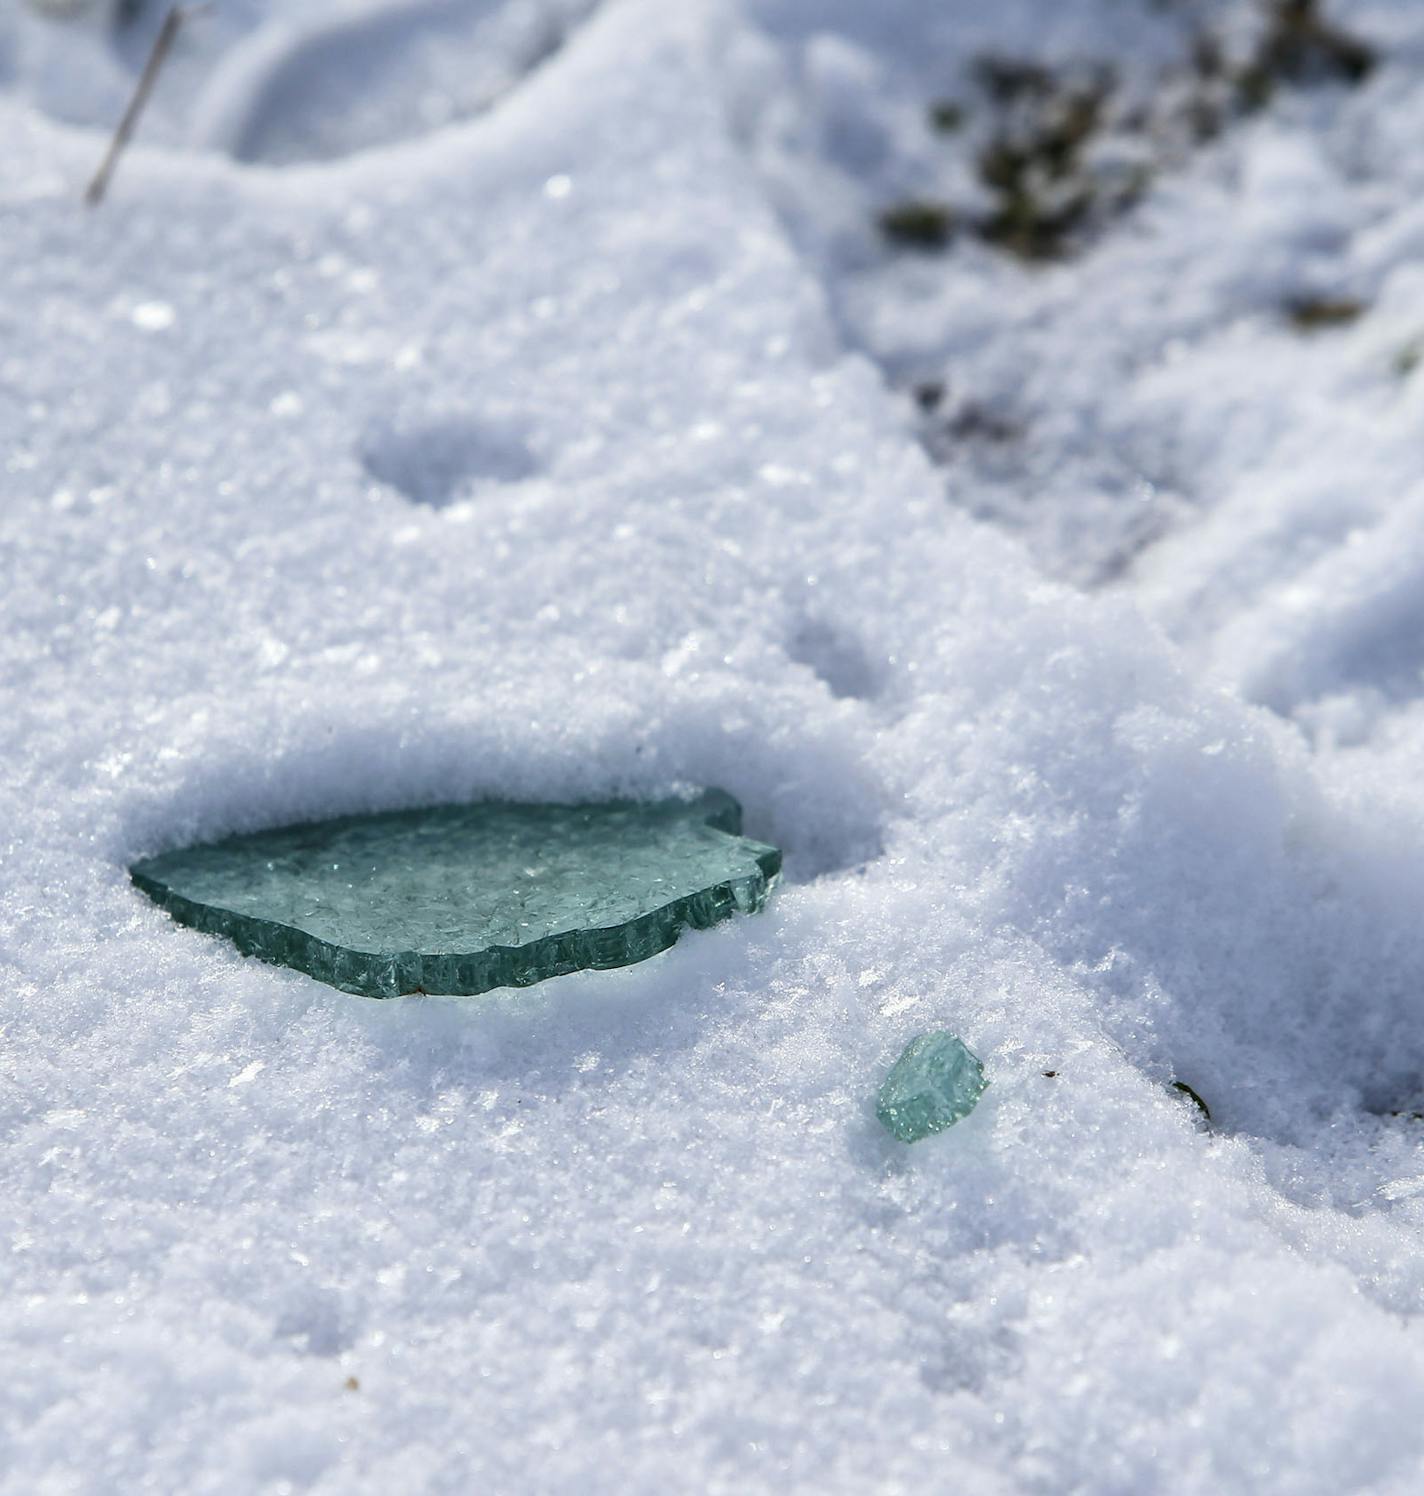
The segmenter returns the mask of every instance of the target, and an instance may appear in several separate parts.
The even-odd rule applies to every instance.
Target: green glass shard
[[[130,869],[134,883],[180,922],[230,939],[246,954],[295,968],[345,990],[383,998],[411,992],[470,995],[502,986],[522,986],[575,970],[626,966],[669,948],[684,927],[705,928],[737,912],[762,908],[781,868],[778,849],[740,837],[741,808],[729,795],[712,790],[696,800],[555,805],[490,802],[353,816],[274,829],[146,858]]]
[[[971,1113],[987,1085],[980,1060],[955,1036],[943,1030],[921,1034],[910,1042],[890,1070],[878,1094],[876,1112],[878,1119],[897,1138],[909,1144],[945,1129]]]

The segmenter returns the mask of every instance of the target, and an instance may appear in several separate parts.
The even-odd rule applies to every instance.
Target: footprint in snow
[[[592,8],[595,0],[390,0],[378,5],[345,6],[333,17],[264,24],[229,51],[213,73],[193,134],[199,146],[223,150],[240,161],[276,165],[335,159],[360,150],[404,140],[484,111],[557,49]]]

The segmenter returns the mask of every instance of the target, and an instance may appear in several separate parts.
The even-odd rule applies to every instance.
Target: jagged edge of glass
[[[911,1143],[943,1131],[963,1120],[975,1110],[989,1084],[982,1061],[959,1037],[944,1030],[933,1030],[917,1035],[909,1041],[887,1074],[877,1094],[875,1110],[877,1118],[888,1131],[900,1141]],[[948,1039],[961,1048],[972,1064],[971,1094],[944,1107],[944,1118],[926,1126],[925,1114],[935,1111],[933,1098],[927,1102],[923,1093],[914,1093],[902,1099],[895,1099],[895,1088],[900,1072],[916,1061],[923,1046],[939,1037]]]
[[[242,954],[297,970],[346,992],[381,999],[413,994],[473,996],[501,987],[520,987],[586,969],[613,969],[637,963],[674,946],[684,928],[705,929],[738,913],[756,913],[764,907],[779,878],[782,861],[780,849],[740,836],[741,806],[730,796],[715,790],[706,794],[705,823],[741,843],[754,859],[756,871],[684,897],[615,926],[556,933],[517,947],[493,945],[473,954],[424,955],[418,952],[362,952],[339,946],[285,923],[192,901],[134,867],[129,869],[132,882],[179,923],[229,940]]]

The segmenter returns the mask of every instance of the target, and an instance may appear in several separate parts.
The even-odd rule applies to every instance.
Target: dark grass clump
[[[1209,30],[1198,33],[1184,62],[1162,72],[1155,95],[1132,97],[1109,68],[1052,67],[1014,57],[985,55],[971,69],[978,98],[973,106],[949,97],[928,107],[927,124],[937,136],[967,137],[988,206],[959,212],[955,205],[927,198],[906,200],[882,213],[879,227],[891,244],[922,251],[942,250],[960,230],[1030,265],[1065,258],[1088,244],[1103,227],[1138,203],[1157,172],[1182,162],[1193,150],[1215,139],[1233,122],[1265,106],[1280,87],[1362,83],[1378,63],[1374,48],[1324,17],[1320,0],[1264,0],[1260,33],[1245,54]],[[1318,302],[1287,313],[1304,330],[1350,321],[1345,302]]]
[[[1353,298],[1309,297],[1296,297],[1286,303],[1286,314],[1292,326],[1300,332],[1307,333],[1349,325],[1358,319],[1366,309],[1364,303]]]
[[[967,124],[968,113],[964,106],[952,100],[942,100],[931,105],[928,114],[930,126],[936,133],[949,134],[957,132]]]
[[[1139,194],[1146,182],[1140,176],[1109,184],[1085,170],[1084,153],[1105,126],[1107,107],[1115,89],[1111,73],[1103,72],[1085,80],[1061,80],[1037,67],[1014,70],[1000,59],[979,68],[992,97],[1003,104],[1001,124],[979,153],[978,175],[996,203],[976,227],[980,238],[1026,261],[1046,261],[1063,256],[1093,219],[1122,209]]]
[[[879,225],[884,236],[897,246],[923,250],[943,249],[949,242],[954,232],[954,216],[946,204],[930,200],[911,199],[888,208],[880,214]]]
[[[1268,11],[1266,26],[1252,59],[1235,76],[1240,105],[1249,112],[1266,106],[1281,84],[1304,86],[1335,82],[1358,86],[1371,73],[1376,63],[1374,48],[1323,18],[1318,0],[1274,0]]]

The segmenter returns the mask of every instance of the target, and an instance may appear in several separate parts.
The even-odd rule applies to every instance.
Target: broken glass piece
[[[741,807],[727,794],[711,790],[695,800],[561,805],[490,802],[353,816],[262,831],[147,858],[130,869],[134,883],[180,922],[228,938],[246,954],[297,969],[344,990],[383,998],[413,992],[472,995],[502,986],[522,986],[575,970],[630,965],[671,947],[685,926],[702,929],[734,914],[762,909],[781,867],[779,850],[740,836]]]
[[[987,1085],[980,1060],[954,1035],[944,1031],[934,1031],[913,1038],[890,1070],[878,1094],[876,1112],[878,1119],[894,1136],[907,1144],[947,1128],[971,1113]]]

